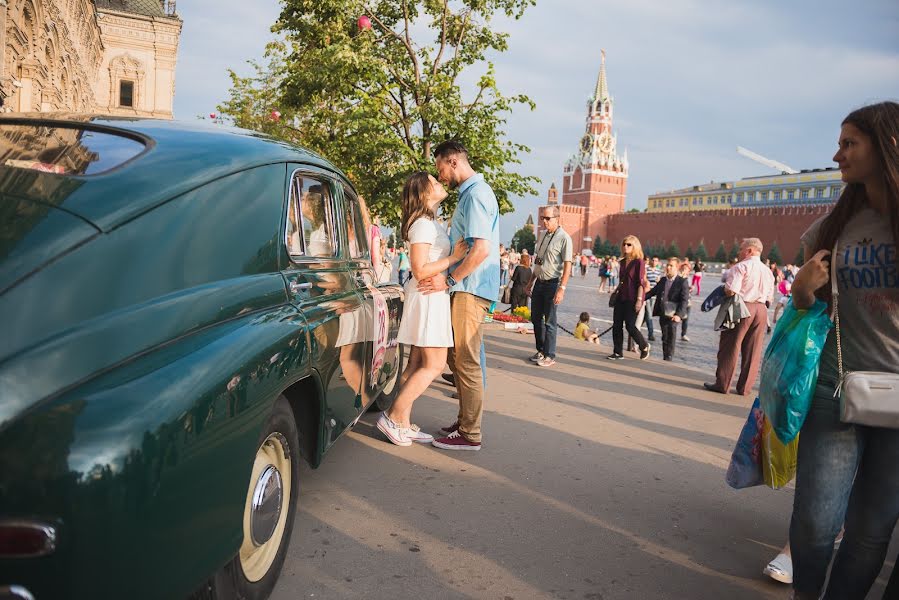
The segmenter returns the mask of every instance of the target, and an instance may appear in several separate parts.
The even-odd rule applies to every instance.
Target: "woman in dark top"
[[[511,309],[513,310],[518,307],[527,305],[527,301],[526,288],[532,275],[531,264],[531,257],[523,253],[519,264],[513,272],[511,280],[512,284],[511,295]]]
[[[642,309],[648,285],[646,278],[646,266],[644,256],[640,242],[635,236],[629,235],[622,241],[622,260],[619,274],[620,282],[617,288],[617,297],[614,305],[613,320],[613,353],[606,358],[613,360],[622,360],[624,330],[625,326],[629,334],[639,347],[641,360],[649,356],[650,346],[636,325],[636,318]]]

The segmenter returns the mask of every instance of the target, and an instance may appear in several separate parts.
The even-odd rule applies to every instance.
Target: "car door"
[[[357,290],[357,285],[348,267],[342,242],[345,238],[340,210],[339,193],[334,178],[324,170],[300,165],[289,165],[288,198],[284,229],[288,263],[282,271],[293,302],[304,315],[310,331],[310,351],[313,367],[319,375],[325,393],[319,451],[324,452],[361,413],[365,405],[363,397],[366,374],[366,357],[370,343],[371,314]]]

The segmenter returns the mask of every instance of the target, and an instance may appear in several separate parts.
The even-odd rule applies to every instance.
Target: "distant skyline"
[[[772,173],[771,169],[736,154],[738,144],[799,169],[831,167],[840,122],[851,109],[872,102],[899,98],[899,4],[893,0],[863,1],[852,6],[832,0],[754,1],[672,0],[663,4],[649,0],[579,2],[572,0],[540,0],[518,22],[500,16],[493,21],[496,29],[510,33],[508,52],[492,56],[500,89],[506,94],[525,93],[537,103],[535,112],[519,109],[507,121],[508,138],[531,147],[516,170],[541,177],[538,196],[515,199],[516,211],[501,218],[501,238],[507,241],[545,199],[552,182],[561,189],[563,163],[576,151],[585,126],[586,102],[596,83],[602,47],[606,50],[608,83],[614,102],[619,151],[629,150],[630,170],[626,208],[645,209],[648,194],[692,185]],[[177,5],[184,22],[177,71],[174,116],[183,120],[210,113],[229,95],[228,67],[243,75],[251,73],[246,60],[260,60],[281,6],[274,0],[257,0],[252,3],[184,0]]]

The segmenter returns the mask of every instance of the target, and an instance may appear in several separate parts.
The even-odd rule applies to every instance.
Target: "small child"
[[[599,344],[599,337],[596,331],[589,328],[588,324],[591,316],[586,312],[582,312],[579,317],[579,321],[575,328],[574,334],[575,338],[581,340]]]

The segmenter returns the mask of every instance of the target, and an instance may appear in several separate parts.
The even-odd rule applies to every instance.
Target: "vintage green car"
[[[375,283],[370,256],[368,218],[346,176],[315,154],[250,132],[200,124],[74,116],[0,117],[0,582],[0,598],[95,599],[266,598],[283,563],[296,510],[301,459],[316,468],[327,450],[373,402],[388,405],[394,394],[404,349],[395,342],[402,309],[402,288]]]

